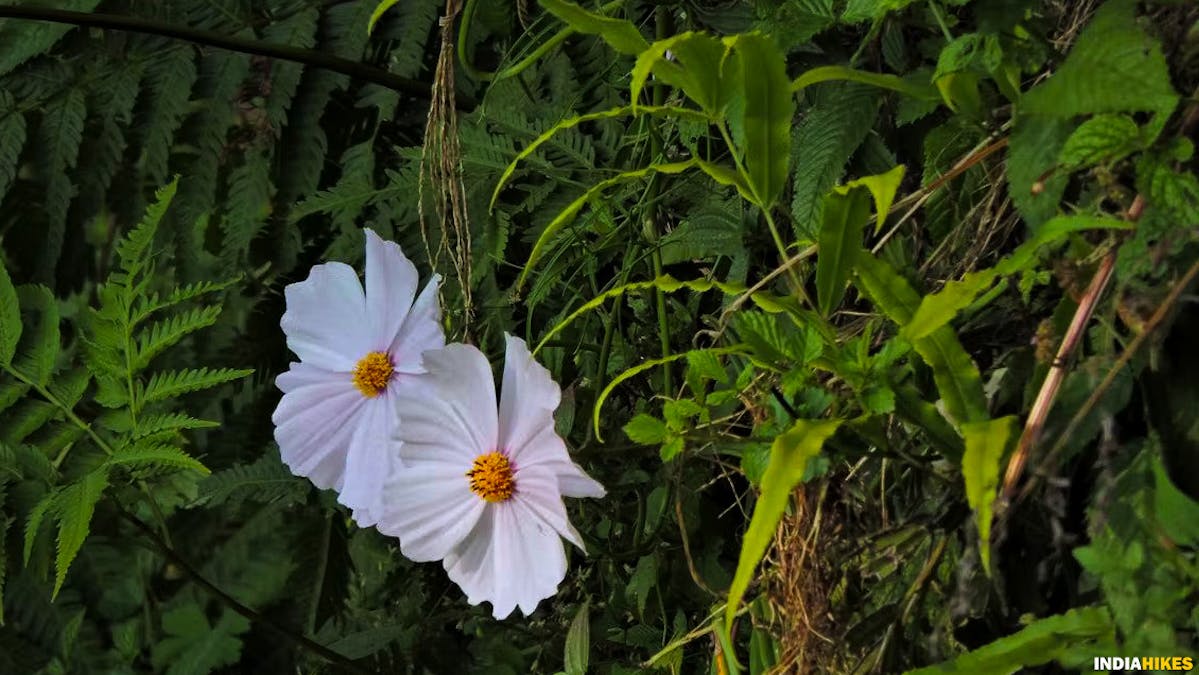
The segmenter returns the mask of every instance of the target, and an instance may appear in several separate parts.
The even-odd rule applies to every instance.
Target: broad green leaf
[[[687,119],[705,123],[711,121],[710,117],[698,111],[672,106],[627,106],[575,116],[563,120],[541,134],[520,151],[504,170],[492,193],[489,209],[493,211],[500,193],[517,168],[518,164],[527,158],[559,132],[576,127],[587,122],[630,116],[636,114]]]
[[[1018,632],[998,640],[944,663],[906,672],[906,675],[938,675],[949,674],[972,675],[1009,675],[1056,660],[1074,650],[1088,655],[1119,654],[1114,644],[1115,629],[1108,611],[1101,607],[1083,607],[1060,614],[1036,620]]]
[[[1074,120],[1043,115],[1019,115],[1014,121],[1013,131],[1010,136],[1006,176],[1012,201],[1028,226],[1033,229],[1058,213],[1058,204],[1065,189],[1070,174],[1060,171],[1054,172],[1060,152],[1075,127]]]
[[[986,400],[977,366],[963,348],[955,333],[947,326],[943,326],[925,337],[913,342],[913,347],[933,372],[934,380],[945,406],[945,411],[952,422],[959,425],[966,422],[982,421],[988,418]],[[859,250],[855,271],[858,286],[891,320],[903,327],[910,323],[920,304],[921,298],[908,282],[887,263],[864,250]]]
[[[1170,478],[1160,460],[1155,460],[1153,466],[1155,480],[1154,497],[1154,510],[1157,522],[1167,536],[1179,546],[1199,546],[1199,503],[1192,499],[1178,488]]]
[[[6,366],[10,364],[15,353],[22,331],[22,325],[18,300],[16,291],[1,258],[0,260],[0,366]]]
[[[698,43],[691,46],[690,52],[703,55],[711,52],[712,48],[696,45],[706,41],[722,51],[724,47],[719,40],[705,34],[688,31],[672,37],[654,42],[638,55],[631,74],[630,89],[630,100],[635,110],[640,111],[639,99],[651,72],[664,83],[678,88],[698,103],[711,102],[710,92],[718,90],[720,86],[714,79],[719,80],[724,69],[706,72],[688,67],[677,55],[677,48],[690,42]],[[668,52],[675,55],[674,63],[666,58]],[[710,62],[710,58],[701,60]]]
[[[590,643],[589,602],[584,602],[580,607],[570,625],[566,638],[564,652],[564,664],[566,675],[583,675],[587,672],[589,659]]]
[[[767,209],[773,206],[782,192],[788,171],[790,152],[790,130],[796,107],[794,98],[791,94],[783,55],[770,38],[756,34],[731,36],[724,41],[736,52],[741,68],[741,84],[744,88],[744,103],[742,125],[745,136],[744,161],[749,183],[758,206]]]
[[[107,469],[102,467],[88,473],[82,478],[57,492],[54,500],[53,515],[59,522],[58,539],[58,550],[56,560],[56,577],[52,597],[56,597],[65,581],[67,572],[87,536],[95,506],[108,484]]]
[[[666,174],[678,174],[697,165],[694,160],[680,162],[656,164],[640,169],[627,171],[597,184],[589,189],[560,212],[545,227],[535,243],[516,283],[516,289],[522,288],[532,269],[539,260],[544,250],[561,229],[572,221],[585,204],[597,197],[610,187],[635,180],[641,179],[657,173]]]
[[[1062,66],[1046,81],[1025,94],[1021,103],[1021,113],[1053,116],[1067,118],[1082,114],[1133,111],[1151,111],[1168,113],[1176,107],[1178,100],[1160,44],[1143,30],[1136,20],[1137,0],[1109,0],[1097,10],[1089,25],[1082,31]]]
[[[651,46],[642,36],[634,24],[626,20],[613,18],[590,12],[577,4],[561,0],[539,0],[540,4],[549,12],[580,33],[597,35],[616,51],[627,55],[639,55]]]
[[[847,191],[835,190],[826,197],[818,240],[818,251],[816,281],[818,304],[822,315],[828,316],[841,301],[862,243],[863,230],[869,217],[870,200],[866,190],[851,189]]]
[[[242,642],[239,636],[249,630],[250,624],[248,620],[228,609],[223,610],[215,626],[210,624],[207,616],[201,607],[192,601],[164,612],[162,616],[163,635],[152,649],[151,660],[157,672],[163,672],[167,675],[203,675],[237,663],[241,656]]]
[[[1141,130],[1132,118],[1123,114],[1102,114],[1094,117],[1081,124],[1068,138],[1059,156],[1059,162],[1064,168],[1075,169],[1114,162],[1140,149],[1142,144]]]
[[[852,181],[838,190],[847,191],[859,187],[863,187],[869,190],[873,198],[876,212],[876,233],[882,228],[905,174],[905,165],[897,165],[887,172],[882,174],[867,176]]]
[[[895,75],[862,71],[843,66],[820,66],[806,71],[792,82],[792,90],[798,92],[814,84],[831,81],[852,81],[898,92],[917,99],[934,101],[938,99],[937,91],[931,86],[923,86]]]
[[[997,494],[1001,459],[1014,435],[1018,423],[1015,415],[985,421],[963,423],[960,427],[964,438],[965,450],[962,460],[962,470],[967,500],[974,513],[978,533],[981,558],[985,572],[990,575],[990,537],[993,503]]]
[[[977,296],[991,286],[996,278],[1020,273],[1030,268],[1035,262],[1037,253],[1043,248],[1059,242],[1070,233],[1088,229],[1131,229],[1129,222],[1109,218],[1080,215],[1057,216],[1040,227],[1032,238],[1021,245],[993,267],[964,275],[963,279],[948,282],[942,290],[923,297],[917,310],[910,321],[900,333],[906,340],[913,341],[925,337],[952,321],[959,311],[971,305]]]
[[[737,54],[730,54],[730,44],[715,37],[699,33],[693,33],[686,39],[672,42],[672,53],[676,61],[686,72],[689,86],[683,91],[708,114],[717,117],[723,114],[731,99],[741,91],[742,83]]]
[[[769,462],[761,482],[761,493],[754,508],[750,523],[744,537],[735,574],[729,590],[724,622],[731,626],[757,565],[767,550],[793,490],[803,477],[809,461],[819,453],[824,443],[840,426],[842,420],[798,420],[790,429],[777,437],[772,445]]]

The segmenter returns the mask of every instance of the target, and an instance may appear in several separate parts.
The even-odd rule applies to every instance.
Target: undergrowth
[[[434,84],[446,3],[290,0],[69,1],[55,8],[126,18],[124,29],[75,27],[18,16],[0,21],[0,672],[486,672],[963,672],[1091,672],[1096,656],[1193,657],[1199,652],[1199,442],[1194,279],[1199,268],[1199,192],[1192,140],[1199,117],[1199,9],[1187,2],[980,0],[755,0],[464,2],[453,34],[459,158],[423,146],[430,96],[398,81]],[[346,510],[281,464],[268,422],[289,357],[279,325],[284,288],[327,259],[360,264],[364,225],[399,243],[421,270],[442,272],[446,333],[499,357],[505,331],[523,337],[564,389],[555,422],[576,461],[609,490],[606,498],[570,506],[589,555],[574,555],[565,582],[532,616],[498,621],[465,598],[438,567],[405,561],[395,540],[352,525]],[[206,45],[200,30],[290,49],[270,57]],[[379,78],[356,78],[319,65],[320,54],[369,65]],[[460,199],[465,234],[441,216]]]

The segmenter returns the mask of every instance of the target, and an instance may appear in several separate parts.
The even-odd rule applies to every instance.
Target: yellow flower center
[[[484,500],[494,503],[506,501],[514,495],[516,487],[514,475],[510,461],[507,456],[497,450],[478,456],[474,461],[472,469],[465,474],[470,480],[470,489]]]
[[[376,396],[385,388],[394,371],[393,366],[387,354],[383,352],[371,352],[358,361],[353,371],[353,383],[365,397],[372,398]]]

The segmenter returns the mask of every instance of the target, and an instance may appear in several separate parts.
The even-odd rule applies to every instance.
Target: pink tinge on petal
[[[429,281],[412,306],[406,318],[392,342],[389,351],[395,360],[395,366],[398,372],[413,374],[424,373],[423,356],[425,352],[443,348],[445,344],[444,331],[441,322],[441,312],[438,296],[440,276],[435,274]]]
[[[444,566],[450,578],[462,588],[471,604],[491,602],[496,619],[506,618],[517,606],[528,617],[541,601],[553,595],[566,574],[566,557],[559,527],[564,529],[575,539],[577,535],[566,520],[561,500],[557,495],[556,478],[544,469],[521,470],[517,478],[517,496],[507,501],[488,505],[475,527],[461,544],[444,558]]]
[[[399,245],[394,242],[384,240],[368,227],[365,231],[366,247],[366,263],[365,276],[366,290],[365,301],[372,350],[385,351],[396,357],[392,349],[396,338],[408,318],[418,284],[418,274],[414,265],[403,253]]]
[[[347,265],[335,262],[314,266],[306,280],[285,287],[286,309],[279,324],[287,337],[288,347],[305,363],[333,371],[348,372],[352,370],[356,361],[373,348],[362,286],[355,271]]]
[[[352,510],[355,522],[361,527],[374,527],[384,510],[383,497],[383,487],[398,467],[398,443],[395,437],[396,420],[393,410],[393,404],[385,393],[373,399],[366,399],[362,409],[362,417],[352,438],[346,458],[346,473],[343,486],[337,500]]]
[[[506,351],[499,414],[499,431],[501,445],[509,450],[515,458],[526,464],[529,460],[520,458],[528,445],[548,430],[553,433],[554,424],[553,413],[561,401],[561,389],[553,380],[548,370],[535,361],[525,342],[519,338],[506,334]]]
[[[287,389],[272,416],[275,427],[274,437],[279,446],[282,460],[295,474],[309,478],[318,487],[324,489],[340,489],[343,483],[348,449],[358,424],[364,398],[341,373],[326,373],[322,382],[319,369],[294,363],[292,369],[280,376],[280,384]]]
[[[378,530],[384,534],[399,538],[403,555],[416,562],[427,562],[442,559],[461,543],[474,528],[484,511],[486,502],[471,492],[465,475],[466,468],[461,463],[447,462],[433,462],[405,468],[394,473],[384,489],[383,513],[377,525]]]

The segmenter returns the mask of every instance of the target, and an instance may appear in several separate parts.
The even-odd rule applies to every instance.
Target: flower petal
[[[404,322],[389,349],[395,361],[396,371],[403,373],[424,373],[423,353],[430,350],[439,349],[445,346],[445,337],[441,322],[441,310],[438,297],[439,285],[441,278],[435,273],[413,304]]]
[[[504,619],[518,606],[527,617],[533,612],[540,601],[553,595],[566,573],[566,559],[564,547],[556,529],[541,519],[538,512],[516,498],[506,502],[490,505],[465,541],[445,558],[444,565],[449,577],[462,588],[471,604],[491,602],[495,618]],[[553,476],[543,471],[539,482],[552,486]],[[522,482],[517,490],[525,489]]]
[[[280,375],[276,383],[286,392],[271,417],[275,426],[274,437],[279,446],[282,460],[294,474],[306,477],[321,489],[342,489],[347,453],[360,420],[360,409],[366,400],[354,387],[346,374],[328,372],[304,363],[293,363],[290,370]]]
[[[475,347],[462,344],[452,344],[442,349],[425,352],[425,363],[428,373],[420,377],[427,389],[401,391],[396,399],[396,408],[400,419],[398,436],[404,443],[401,453],[404,462],[435,461],[440,458],[457,462],[467,470],[476,456],[496,449],[497,429],[494,381],[487,358]]]
[[[337,501],[353,510],[354,519],[360,527],[375,526],[384,509],[383,486],[399,466],[398,457],[398,442],[395,437],[396,418],[394,414],[394,405],[386,394],[372,399],[366,399],[362,409],[361,418],[350,444],[346,459],[346,474]]]
[[[560,491],[558,476],[545,467],[533,467],[519,470],[516,475],[517,491],[512,500],[522,510],[521,521],[535,523],[538,527],[547,526],[551,528],[561,536],[585,551],[585,547],[580,536],[570,523]]]
[[[356,361],[373,349],[362,286],[355,271],[345,264],[333,262],[314,266],[306,280],[288,285],[285,289],[286,309],[280,321],[281,328],[287,336],[288,347],[304,362],[334,371],[347,372],[353,369]]]
[[[606,489],[598,482],[590,477],[578,464],[572,461],[565,465],[554,465],[555,472],[558,480],[559,489],[563,497],[582,498],[603,498],[606,494]]]
[[[384,512],[377,525],[378,530],[387,535],[399,537],[402,554],[415,562],[427,562],[442,559],[461,543],[474,528],[485,510],[486,502],[471,492],[465,473],[469,466],[445,462],[436,462],[407,467],[395,473],[384,489]]]
[[[548,427],[552,431],[554,422],[553,413],[561,400],[561,390],[553,380],[548,370],[535,361],[523,339],[505,333],[506,349],[503,382],[500,401],[499,428],[501,445],[511,453],[514,458],[519,458],[522,449]]]
[[[394,242],[384,240],[368,227],[365,231],[366,245],[366,269],[365,273],[367,313],[371,328],[372,349],[388,351],[398,335],[413,303],[418,283],[418,274],[414,265],[404,254],[400,246]]]

